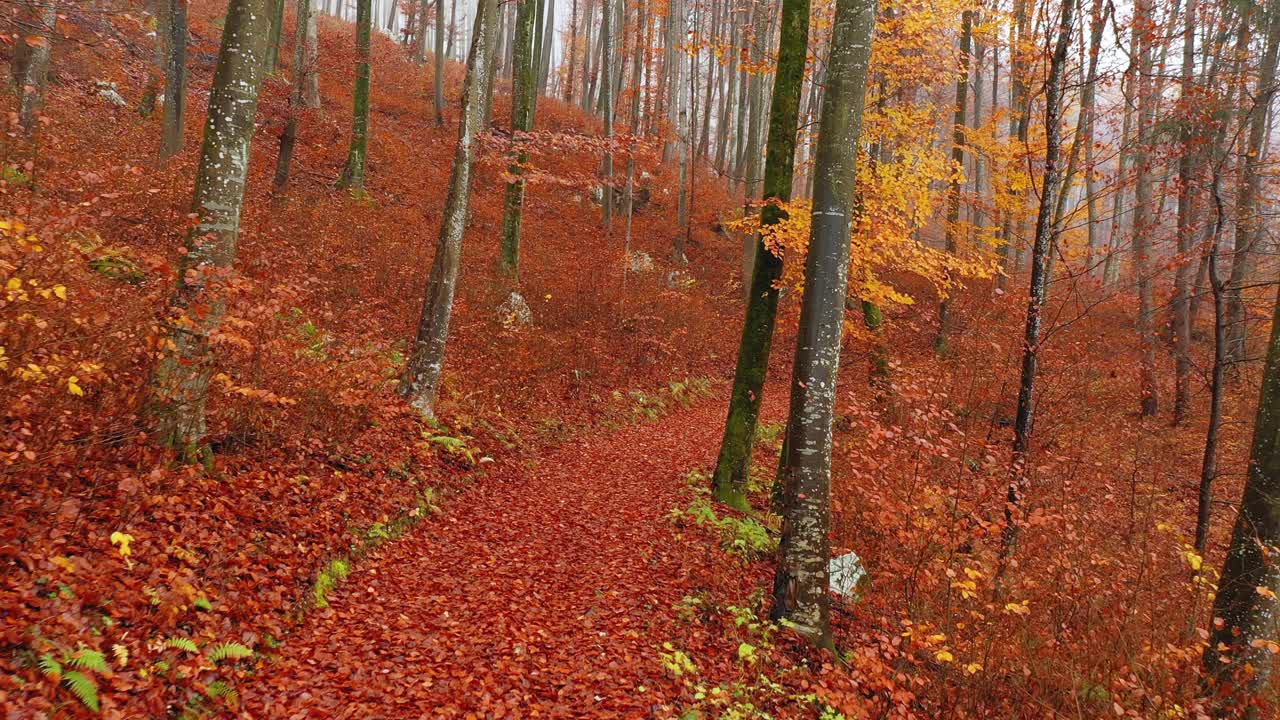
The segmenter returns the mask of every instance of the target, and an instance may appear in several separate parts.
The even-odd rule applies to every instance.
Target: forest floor
[[[670,703],[681,695],[681,683],[660,665],[658,639],[679,635],[676,606],[699,591],[710,560],[702,542],[683,542],[681,529],[666,516],[690,494],[686,476],[714,454],[723,403],[708,400],[654,422],[639,422],[612,433],[594,434],[492,475],[439,515],[359,565],[323,609],[286,641],[287,650],[244,690],[244,710],[255,717],[463,717],[664,717],[680,712]]]

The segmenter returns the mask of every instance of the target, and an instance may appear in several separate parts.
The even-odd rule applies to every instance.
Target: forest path
[[[680,692],[657,662],[662,641],[673,636],[673,604],[694,590],[699,567],[708,561],[707,549],[676,538],[677,529],[664,517],[673,505],[687,501],[686,473],[712,461],[723,423],[724,403],[717,397],[677,411],[656,422],[640,422],[608,434],[587,434],[523,465],[501,469],[447,505],[442,513],[363,561],[331,596],[329,609],[315,611],[281,649],[281,657],[245,688],[243,708],[247,716],[278,718],[590,717],[594,718],[666,716],[662,706]]]

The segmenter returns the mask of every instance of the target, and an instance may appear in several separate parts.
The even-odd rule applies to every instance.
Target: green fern
[[[180,637],[168,638],[164,643],[165,647],[176,649],[191,653],[198,653],[198,648],[194,641],[188,638]]]
[[[38,659],[38,665],[44,675],[55,680],[59,680],[63,672],[62,664],[57,661],[51,653],[45,653]]]
[[[63,681],[66,686],[87,708],[96,713],[100,710],[98,691],[96,684],[90,677],[77,671],[70,671],[65,674]]]
[[[110,671],[105,655],[99,651],[87,649],[80,649],[70,655],[66,660],[67,664],[75,668],[92,670],[92,671],[103,674],[108,674]]]
[[[233,642],[227,642],[208,648],[206,652],[208,659],[213,662],[219,662],[225,659],[241,659],[252,657],[254,653],[251,649],[239,643]]]
[[[221,680],[217,680],[208,684],[205,693],[210,700],[224,699],[227,704],[235,706],[238,702],[238,692],[227,682]]]

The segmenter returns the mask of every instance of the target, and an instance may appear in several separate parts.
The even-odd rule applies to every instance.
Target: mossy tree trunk
[[[536,79],[534,74],[533,39],[536,0],[518,0],[516,12],[513,59],[512,124],[517,144],[526,142],[520,135],[532,131],[536,96]],[[509,168],[514,179],[507,184],[500,258],[500,271],[509,278],[518,279],[523,200],[525,185],[521,175],[524,164],[528,162],[528,155],[522,148],[518,153],[516,162]]]
[[[165,25],[165,87],[163,113],[163,126],[160,159],[164,160],[178,153],[183,146],[186,99],[186,46],[188,30],[187,15],[187,0],[160,0],[167,3],[167,21]]]
[[[356,40],[357,62],[353,101],[353,112],[352,135],[347,160],[342,175],[337,184],[338,188],[360,190],[364,188],[369,134],[369,98],[371,78],[370,60],[371,52],[372,0],[357,0]]]
[[[485,128],[483,123],[491,93],[490,65],[494,60],[494,30],[498,0],[481,0],[477,10],[463,91],[461,119],[448,192],[436,251],[416,335],[408,365],[399,387],[400,394],[425,417],[432,417],[442,372],[467,220],[476,145]]]
[[[186,239],[186,252],[181,256],[163,353],[150,378],[148,411],[159,443],[182,450],[191,459],[201,452],[206,429],[204,413],[213,363],[209,350],[209,335],[218,327],[226,307],[222,288],[234,262],[258,99],[270,29],[270,0],[232,0],[226,16],[217,68],[215,72],[193,200],[193,211],[199,220]]]
[[[782,481],[783,527],[774,582],[772,618],[783,621],[817,646],[832,649],[828,583],[832,428],[847,287],[850,235],[855,209],[855,181],[868,69],[876,15],[876,0],[836,0],[827,82],[817,144],[812,223],[793,372],[790,416]]]
[[[277,68],[279,63],[279,54],[285,15],[285,8],[286,0],[273,0],[271,28],[266,63],[266,74],[273,74]]]
[[[748,507],[747,490],[753,447],[774,331],[778,301],[778,289],[774,286],[782,271],[782,260],[767,249],[759,235],[754,239],[755,257],[725,430],[712,480],[715,498],[740,510]],[[764,184],[764,199],[785,202],[791,198],[801,90],[808,47],[809,0],[784,0],[781,11],[781,30],[768,137]],[[761,225],[774,225],[785,219],[784,211],[774,203],[762,207]]]

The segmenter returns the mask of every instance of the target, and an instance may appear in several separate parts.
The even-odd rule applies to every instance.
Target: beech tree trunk
[[[148,411],[158,443],[179,449],[191,460],[204,453],[202,445],[206,433],[205,408],[213,364],[209,349],[209,336],[218,326],[226,309],[222,284],[234,263],[256,111],[270,32],[270,0],[231,0],[223,29],[222,42],[210,97],[202,150],[195,183],[193,212],[199,220],[186,239],[186,251],[179,261],[176,290],[171,301],[173,312],[168,320],[166,349],[153,371],[149,386]]]
[[[722,441],[712,480],[714,494],[718,500],[740,510],[749,509],[747,493],[752,453],[776,319],[778,292],[775,283],[782,273],[782,259],[765,248],[761,235],[755,237],[754,267],[751,271],[746,313],[737,359],[734,382]],[[764,199],[785,202],[791,199],[801,91],[808,47],[809,0],[784,0],[781,9],[781,24],[764,177]],[[761,225],[774,225],[786,219],[785,212],[777,204],[766,204],[761,211]]]
[[[774,584],[772,618],[783,621],[820,648],[833,649],[830,627],[829,575],[830,477],[832,430],[848,273],[850,232],[854,214],[856,167],[876,9],[875,0],[836,0],[830,59],[818,141],[812,223],[795,356],[785,458],[782,475],[783,523]]]
[[[1248,129],[1247,145],[1240,161],[1240,176],[1236,199],[1235,238],[1230,277],[1227,287],[1227,353],[1233,364],[1246,359],[1247,321],[1242,290],[1251,271],[1252,245],[1258,236],[1262,221],[1261,172],[1264,166],[1268,109],[1276,93],[1277,60],[1280,47],[1280,1],[1270,0],[1259,11],[1266,25],[1263,55],[1259,63],[1256,87],[1247,117]]]
[[[946,250],[951,254],[958,252],[957,236],[959,230],[961,202],[961,173],[963,173],[965,152],[965,130],[967,123],[968,92],[972,46],[973,10],[963,10],[959,52],[961,69],[956,81],[955,90],[956,97],[953,123],[951,161],[958,168],[952,175],[948,190],[948,207],[944,230]],[[934,344],[934,350],[942,355],[947,352],[950,320],[950,297],[944,297],[939,305],[939,328]]]
[[[18,100],[18,123],[29,136],[34,129],[36,112],[42,107],[54,35],[56,28],[58,3],[54,1],[27,0],[21,4],[22,25],[31,29],[15,41],[11,65],[11,75]]]
[[[186,45],[188,29],[187,16],[187,0],[160,0],[168,4],[165,45],[165,83],[162,139],[159,157],[162,161],[178,153],[183,146],[186,97]]]
[[[464,84],[458,138],[439,238],[416,335],[407,368],[398,390],[415,409],[427,417],[432,417],[441,377],[461,258],[462,242],[465,235],[476,146],[480,135],[486,131],[483,120],[491,97],[490,66],[494,58],[494,29],[498,0],[479,0]]]
[[[611,141],[613,136],[613,75],[611,66],[613,62],[613,40],[612,25],[613,15],[609,0],[602,0],[602,25],[601,29],[603,45],[602,56],[601,88],[603,131],[606,143]],[[603,155],[600,172],[601,178],[601,214],[602,224],[607,232],[611,228],[613,212],[613,160],[611,151],[606,147]]]
[[[289,111],[285,127],[282,133],[273,187],[278,192],[286,188],[290,174],[292,160],[302,108],[305,106],[307,89],[307,76],[313,72],[308,66],[307,54],[308,50],[307,36],[308,30],[314,20],[311,8],[311,0],[297,0],[292,89],[289,100]]]
[[[436,125],[441,128],[444,124],[444,83],[446,54],[443,0],[435,0],[436,25],[434,55],[433,101],[435,113]]]
[[[1043,319],[1041,313],[1047,298],[1048,282],[1046,267],[1048,255],[1055,242],[1059,229],[1054,223],[1054,206],[1063,179],[1060,167],[1063,82],[1073,28],[1075,7],[1078,0],[1063,0],[1056,40],[1045,85],[1045,123],[1046,147],[1042,186],[1031,255],[1031,273],[1024,333],[1024,342],[1013,451],[1013,478],[1008,487],[1001,557],[1009,557],[1015,548],[1019,527],[1015,514],[1026,488],[1028,476],[1027,459],[1035,416],[1035,390],[1039,362]]]
[[[1214,603],[1210,635],[1204,655],[1204,665],[1210,688],[1222,703],[1244,711],[1244,717],[1275,717],[1261,708],[1269,691],[1274,659],[1269,643],[1274,641],[1280,609],[1280,567],[1274,561],[1275,548],[1280,545],[1280,293],[1273,312],[1273,323],[1265,364],[1244,491]]]
[[[1136,323],[1141,352],[1140,369],[1140,414],[1145,417],[1157,415],[1159,405],[1156,378],[1156,341],[1154,328],[1153,275],[1151,260],[1151,234],[1154,228],[1152,198],[1152,173],[1149,147],[1154,120],[1154,99],[1151,74],[1152,14],[1150,0],[1136,0],[1133,28],[1133,43],[1136,53],[1137,123],[1133,157],[1135,192],[1132,232],[1133,266],[1139,304]]]
[[[314,8],[310,8],[310,2],[308,2],[309,9],[305,25],[305,30],[303,62],[303,73],[301,77],[303,105],[308,108],[320,108],[321,100],[319,84],[319,66],[318,47],[317,14]]]
[[[1177,256],[1172,304],[1173,322],[1172,330],[1175,360],[1175,393],[1172,423],[1176,426],[1181,424],[1186,415],[1190,401],[1190,390],[1192,373],[1190,307],[1191,278],[1196,220],[1194,214],[1196,171],[1200,133],[1190,117],[1185,117],[1182,124],[1181,137],[1181,156],[1178,162]],[[1185,11],[1181,87],[1182,104],[1189,109],[1194,93],[1195,49],[1195,36],[1197,0],[1188,0]]]
[[[369,132],[369,99],[371,76],[371,33],[372,19],[371,0],[357,0],[356,43],[357,64],[353,97],[353,112],[352,135],[345,168],[336,186],[342,189],[362,190],[364,186]]]
[[[522,145],[524,141],[519,134],[532,131],[536,93],[533,59],[533,26],[536,0],[518,0],[516,8],[515,35],[513,53],[512,126],[517,143]],[[500,259],[500,269],[503,274],[514,279],[518,278],[520,253],[520,240],[524,191],[524,181],[521,177],[524,164],[528,162],[528,154],[522,148],[510,170],[514,180],[507,184]]]

